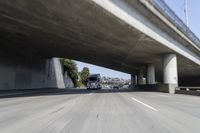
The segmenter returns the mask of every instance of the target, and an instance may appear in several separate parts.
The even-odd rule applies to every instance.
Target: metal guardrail
[[[200,87],[193,87],[184,86],[180,87],[176,87],[176,90],[180,90],[191,91],[200,91]]]
[[[174,12],[163,0],[148,0],[155,8],[171,22],[184,34],[194,43],[199,47],[200,47],[200,40],[186,25]]]

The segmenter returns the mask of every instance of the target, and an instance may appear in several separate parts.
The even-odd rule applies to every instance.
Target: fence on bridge
[[[155,8],[171,22],[184,34],[194,43],[199,47],[200,47],[200,41],[199,39],[189,28],[175,13],[163,0],[148,0],[154,7]]]

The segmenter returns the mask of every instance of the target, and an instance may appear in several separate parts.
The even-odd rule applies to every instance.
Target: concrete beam
[[[141,32],[155,40],[161,44],[169,48],[192,61],[200,65],[200,58],[197,54],[192,51],[190,51],[187,47],[183,46],[181,42],[179,42],[169,35],[158,28],[158,26],[153,24],[146,18],[137,10],[127,3],[122,0],[105,1],[99,0],[91,0],[94,2],[98,5],[100,6],[110,13],[117,17],[122,21],[125,22],[139,31],[141,31]]]

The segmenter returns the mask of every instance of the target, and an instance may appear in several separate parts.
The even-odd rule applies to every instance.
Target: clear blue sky
[[[116,71],[102,67],[101,67],[94,65],[89,64],[77,61],[76,61],[78,68],[79,72],[80,71],[84,68],[82,67],[88,67],[90,69],[90,73],[95,74],[100,73],[102,77],[103,76],[116,77],[127,79],[130,79],[130,75],[128,74],[117,71]]]
[[[189,22],[189,26],[192,31],[200,38],[200,0],[188,0],[188,6]],[[83,67],[88,67],[90,69],[91,73],[99,73],[103,76],[117,77],[121,78],[130,79],[130,75],[105,68],[80,62],[76,61],[78,66],[79,71],[82,70]],[[184,21],[185,21],[184,14],[184,0],[165,0],[165,1],[178,16]]]
[[[200,0],[188,0],[188,6],[189,22],[189,26],[192,31],[200,38]],[[184,0],[165,0],[165,1],[171,8],[172,9],[173,9],[178,16],[185,22],[184,13]]]

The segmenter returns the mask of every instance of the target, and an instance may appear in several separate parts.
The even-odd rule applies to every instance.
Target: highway
[[[200,133],[200,97],[183,95],[176,95],[154,92],[135,92],[123,91],[99,90],[100,91],[93,90],[89,91],[83,90],[74,90],[70,91],[59,91],[43,94],[5,98],[0,98],[0,133]]]

